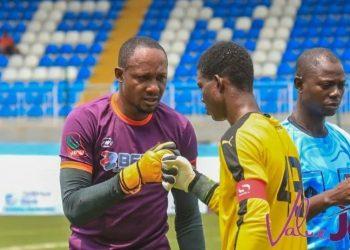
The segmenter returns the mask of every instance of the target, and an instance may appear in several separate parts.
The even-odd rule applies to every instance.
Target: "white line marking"
[[[47,243],[36,244],[24,245],[19,245],[7,247],[4,247],[0,248],[0,250],[36,250],[49,249],[62,248],[66,248],[68,247],[68,243],[66,242],[49,242]]]

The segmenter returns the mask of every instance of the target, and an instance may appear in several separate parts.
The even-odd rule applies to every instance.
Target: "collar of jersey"
[[[322,136],[314,136],[307,130],[296,122],[292,117],[293,116],[289,116],[287,119],[292,125],[305,134],[313,138],[320,138],[318,139],[326,138],[329,134],[328,128],[327,127],[325,123],[326,132],[326,135]]]
[[[116,100],[117,96],[117,92],[112,95],[111,102],[111,106],[114,112],[121,120],[130,125],[137,126],[141,126],[145,125],[152,119],[153,115],[151,114],[148,115],[145,119],[137,121],[138,120],[134,120],[128,117],[124,114],[121,111],[118,106]]]

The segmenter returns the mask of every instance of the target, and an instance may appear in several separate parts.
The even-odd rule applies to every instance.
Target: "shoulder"
[[[193,127],[192,126],[189,121],[188,118],[181,114],[176,111],[170,107],[163,103],[160,103],[155,113],[155,114],[162,122],[167,124],[168,125],[174,127],[172,126],[178,127],[182,129],[186,129],[189,126]]]
[[[227,130],[221,139],[222,142],[226,141],[230,141],[236,144],[239,142],[250,142],[255,143],[260,142],[264,140],[265,136],[268,136],[269,132],[273,127],[268,120],[269,119],[262,114],[256,113],[248,113],[241,118]]]
[[[68,119],[89,119],[98,118],[103,111],[107,108],[109,108],[111,95],[106,95],[104,96],[99,98],[78,106],[73,109],[69,114],[67,118]]]
[[[349,133],[348,133],[344,130],[335,124],[328,122],[325,123],[328,130],[330,132],[334,131],[335,133],[339,134],[343,137],[345,137],[345,138],[349,143],[350,141],[350,137]]]

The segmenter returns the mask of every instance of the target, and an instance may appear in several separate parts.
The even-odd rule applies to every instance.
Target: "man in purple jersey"
[[[119,91],[78,107],[69,114],[64,127],[61,145],[61,166],[60,179],[64,212],[71,223],[72,232],[69,242],[70,249],[170,249],[166,234],[168,230],[167,219],[167,193],[161,185],[160,159],[166,153],[174,149],[173,143],[164,143],[171,141],[175,143],[177,150],[195,166],[197,155],[197,146],[196,137],[192,126],[186,118],[160,102],[166,85],[167,73],[167,57],[163,48],[154,40],[143,37],[130,38],[123,44],[119,52],[118,66],[115,70],[116,77],[120,84]],[[180,249],[205,249],[202,226],[197,199],[190,194],[174,189],[172,193],[175,201],[176,211],[175,228]],[[153,146],[160,145],[150,150]]]

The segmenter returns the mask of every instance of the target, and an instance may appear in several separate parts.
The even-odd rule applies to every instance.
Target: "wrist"
[[[329,190],[324,192],[324,204],[328,207],[332,206],[337,205],[337,202],[335,198],[335,190],[333,189]]]
[[[141,180],[139,172],[137,165],[137,163],[133,163],[133,164],[121,170],[119,174],[119,184],[121,189],[124,193],[125,194],[134,194],[140,191],[141,187]]]
[[[191,192],[198,181],[200,177],[201,174],[198,171],[194,170],[193,169],[194,174],[193,178],[190,182],[188,186],[188,192]]]
[[[190,184],[188,190],[204,203],[208,205],[213,194],[215,190],[218,186],[218,183],[210,179],[206,176],[196,171],[195,172],[195,176],[191,183]]]

